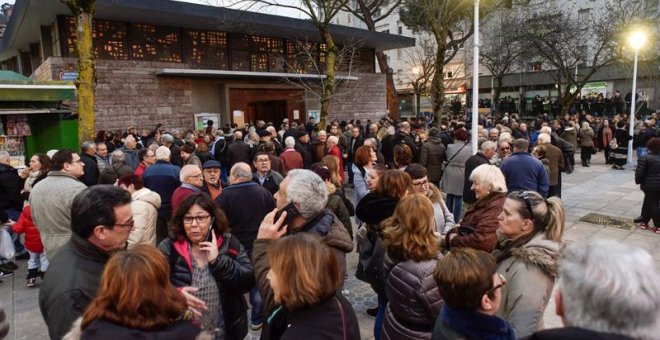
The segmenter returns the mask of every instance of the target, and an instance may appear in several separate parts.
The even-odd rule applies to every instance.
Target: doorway
[[[278,124],[284,120],[282,119],[288,118],[287,111],[287,100],[271,100],[269,101],[252,101],[248,103],[247,120],[254,122],[257,120],[262,120],[266,122],[271,122]]]

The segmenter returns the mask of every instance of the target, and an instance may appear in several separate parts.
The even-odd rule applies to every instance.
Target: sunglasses
[[[506,279],[503,275],[498,273],[498,275],[500,279],[500,284],[496,285],[492,288],[485,292],[487,293],[484,294],[490,295],[496,290],[501,288],[505,286],[507,284],[507,280]]]
[[[517,191],[511,193],[511,196],[524,201],[528,212],[530,217],[530,218],[534,219],[534,214],[532,206],[531,196],[531,192],[529,191]]]

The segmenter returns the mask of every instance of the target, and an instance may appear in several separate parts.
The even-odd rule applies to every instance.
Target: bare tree
[[[345,9],[364,23],[369,31],[376,31],[376,24],[387,18],[397,10],[404,0],[355,0],[347,3]],[[393,76],[388,63],[385,53],[380,50],[375,53],[379,68],[381,73],[386,74],[387,88],[387,101],[390,114],[394,116],[398,116],[398,104],[395,86]]]
[[[408,64],[406,68],[409,72],[402,74],[397,74],[399,84],[411,88],[416,96],[416,106],[418,111],[420,106],[420,98],[423,94],[428,96],[436,66],[435,57],[435,43],[430,39],[420,39],[414,48],[406,50]]]

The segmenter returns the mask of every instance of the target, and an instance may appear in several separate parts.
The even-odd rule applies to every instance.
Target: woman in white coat
[[[161,199],[159,194],[144,187],[140,176],[134,175],[127,175],[119,178],[117,185],[131,193],[132,200],[131,205],[133,216],[134,226],[129,235],[128,242],[128,249],[132,249],[139,244],[146,244],[156,246],[156,233],[157,211],[161,204]]]

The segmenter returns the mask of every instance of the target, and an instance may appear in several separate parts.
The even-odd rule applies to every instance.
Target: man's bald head
[[[252,180],[252,174],[250,166],[248,164],[243,162],[240,162],[233,165],[230,171],[230,184],[234,184],[239,183],[250,181]]]

